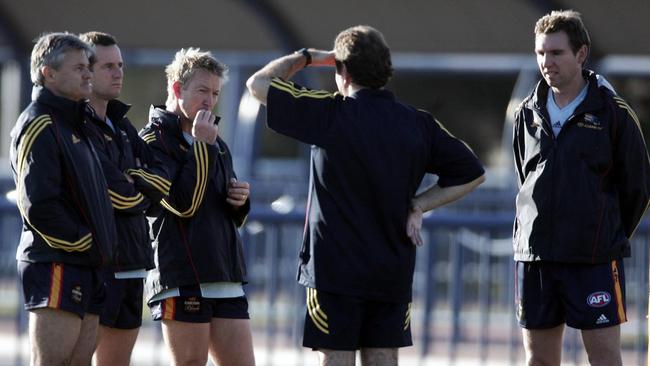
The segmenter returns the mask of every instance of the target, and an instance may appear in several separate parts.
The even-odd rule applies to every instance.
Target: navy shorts
[[[324,292],[311,288],[307,288],[306,311],[303,342],[303,346],[315,349],[323,349],[353,351],[362,348],[393,348],[404,347],[412,345],[411,330],[411,303],[395,303],[372,301]]]
[[[142,323],[143,295],[143,278],[116,279],[113,273],[109,272],[106,276],[104,286],[106,297],[105,304],[100,315],[100,324],[109,327],[120,329],[132,329],[139,328]]]
[[[626,321],[625,286],[623,260],[614,260],[609,263],[601,264],[576,264],[537,262],[516,262],[516,281],[517,317],[521,326],[527,329],[543,329],[552,328],[565,323],[571,327],[582,330],[603,328],[620,324]]]
[[[22,261],[17,261],[18,272],[21,279],[26,310],[30,311],[42,308],[49,308],[67,311],[76,314],[82,319],[86,313],[99,315],[104,301],[103,277],[100,271],[94,268],[60,263],[34,263]]]
[[[173,320],[194,323],[207,323],[211,322],[212,318],[238,319],[249,319],[248,304],[246,297],[226,298],[206,298],[195,296],[179,296],[152,302],[149,304],[153,320]]]

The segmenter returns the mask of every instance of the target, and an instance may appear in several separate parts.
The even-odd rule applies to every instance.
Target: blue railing
[[[513,212],[479,213],[467,214],[442,210],[426,218],[424,224],[425,245],[419,249],[414,280],[413,316],[412,327],[417,358],[422,359],[436,355],[451,364],[458,359],[472,357],[477,364],[497,361],[501,364],[519,365],[523,362],[521,332],[514,315],[514,268],[511,239]],[[267,351],[272,353],[277,344],[288,344],[299,347],[304,310],[304,291],[295,281],[304,220],[303,213],[293,212],[283,216],[270,210],[258,210],[251,213],[245,233],[250,282],[248,292],[258,310],[264,308],[265,324],[256,324],[255,330],[265,335]],[[625,365],[646,365],[648,278],[648,223],[644,220],[633,240],[632,257],[625,260],[628,322],[621,326]],[[586,359],[577,331],[567,328],[565,335],[563,364],[582,364]],[[252,307],[252,318],[256,316]]]
[[[413,289],[412,328],[415,346],[401,352],[418,361],[434,357],[450,364],[470,356],[476,364],[494,363],[516,365],[523,361],[520,331],[514,317],[514,280],[511,244],[512,212],[466,213],[442,210],[425,218],[423,234],[426,244],[418,250]],[[295,281],[305,215],[299,211],[282,214],[259,208],[252,211],[243,232],[250,282],[247,286],[255,345],[268,355],[289,349],[301,354],[300,343],[304,318],[305,292]],[[622,328],[622,341],[626,365],[645,365],[647,340],[648,252],[649,224],[644,220],[633,240],[633,256],[625,260],[628,321]],[[14,205],[0,198],[0,283],[16,287],[15,247],[20,233],[20,219]],[[577,331],[568,329],[564,346],[564,362],[577,365],[586,360]],[[25,316],[22,310],[22,296],[17,296],[20,302],[0,311],[0,321],[14,322],[19,336],[25,333]],[[16,354],[15,364],[25,364],[23,356]],[[144,327],[160,327],[156,323],[145,321]],[[294,365],[302,365],[305,361],[299,359]]]

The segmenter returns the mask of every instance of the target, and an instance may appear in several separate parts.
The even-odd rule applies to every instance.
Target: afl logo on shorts
[[[611,299],[611,295],[607,292],[603,291],[599,291],[591,294],[587,297],[587,304],[592,307],[603,307],[610,303]]]

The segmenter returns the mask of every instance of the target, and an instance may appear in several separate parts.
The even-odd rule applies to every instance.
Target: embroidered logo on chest
[[[599,118],[592,114],[588,113],[587,112],[584,116],[584,121],[579,122],[578,121],[577,126],[583,128],[587,128],[597,130],[602,130],[603,128],[602,124]]]

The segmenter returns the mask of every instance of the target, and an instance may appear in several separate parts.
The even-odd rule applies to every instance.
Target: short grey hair
[[[176,53],[173,61],[165,69],[167,80],[168,93],[172,96],[172,85],[178,80],[183,86],[188,82],[197,70],[204,70],[215,74],[221,78],[222,83],[226,83],[228,76],[228,67],[219,61],[208,51],[203,51],[198,48],[191,48],[185,49],[183,48]]]
[[[44,81],[44,77],[42,73],[42,68],[47,66],[57,70],[61,65],[65,53],[71,50],[79,50],[84,52],[92,64],[94,57],[94,53],[90,46],[73,34],[66,32],[54,32],[44,34],[38,38],[31,54],[30,74],[32,83],[38,86],[43,86]]]

